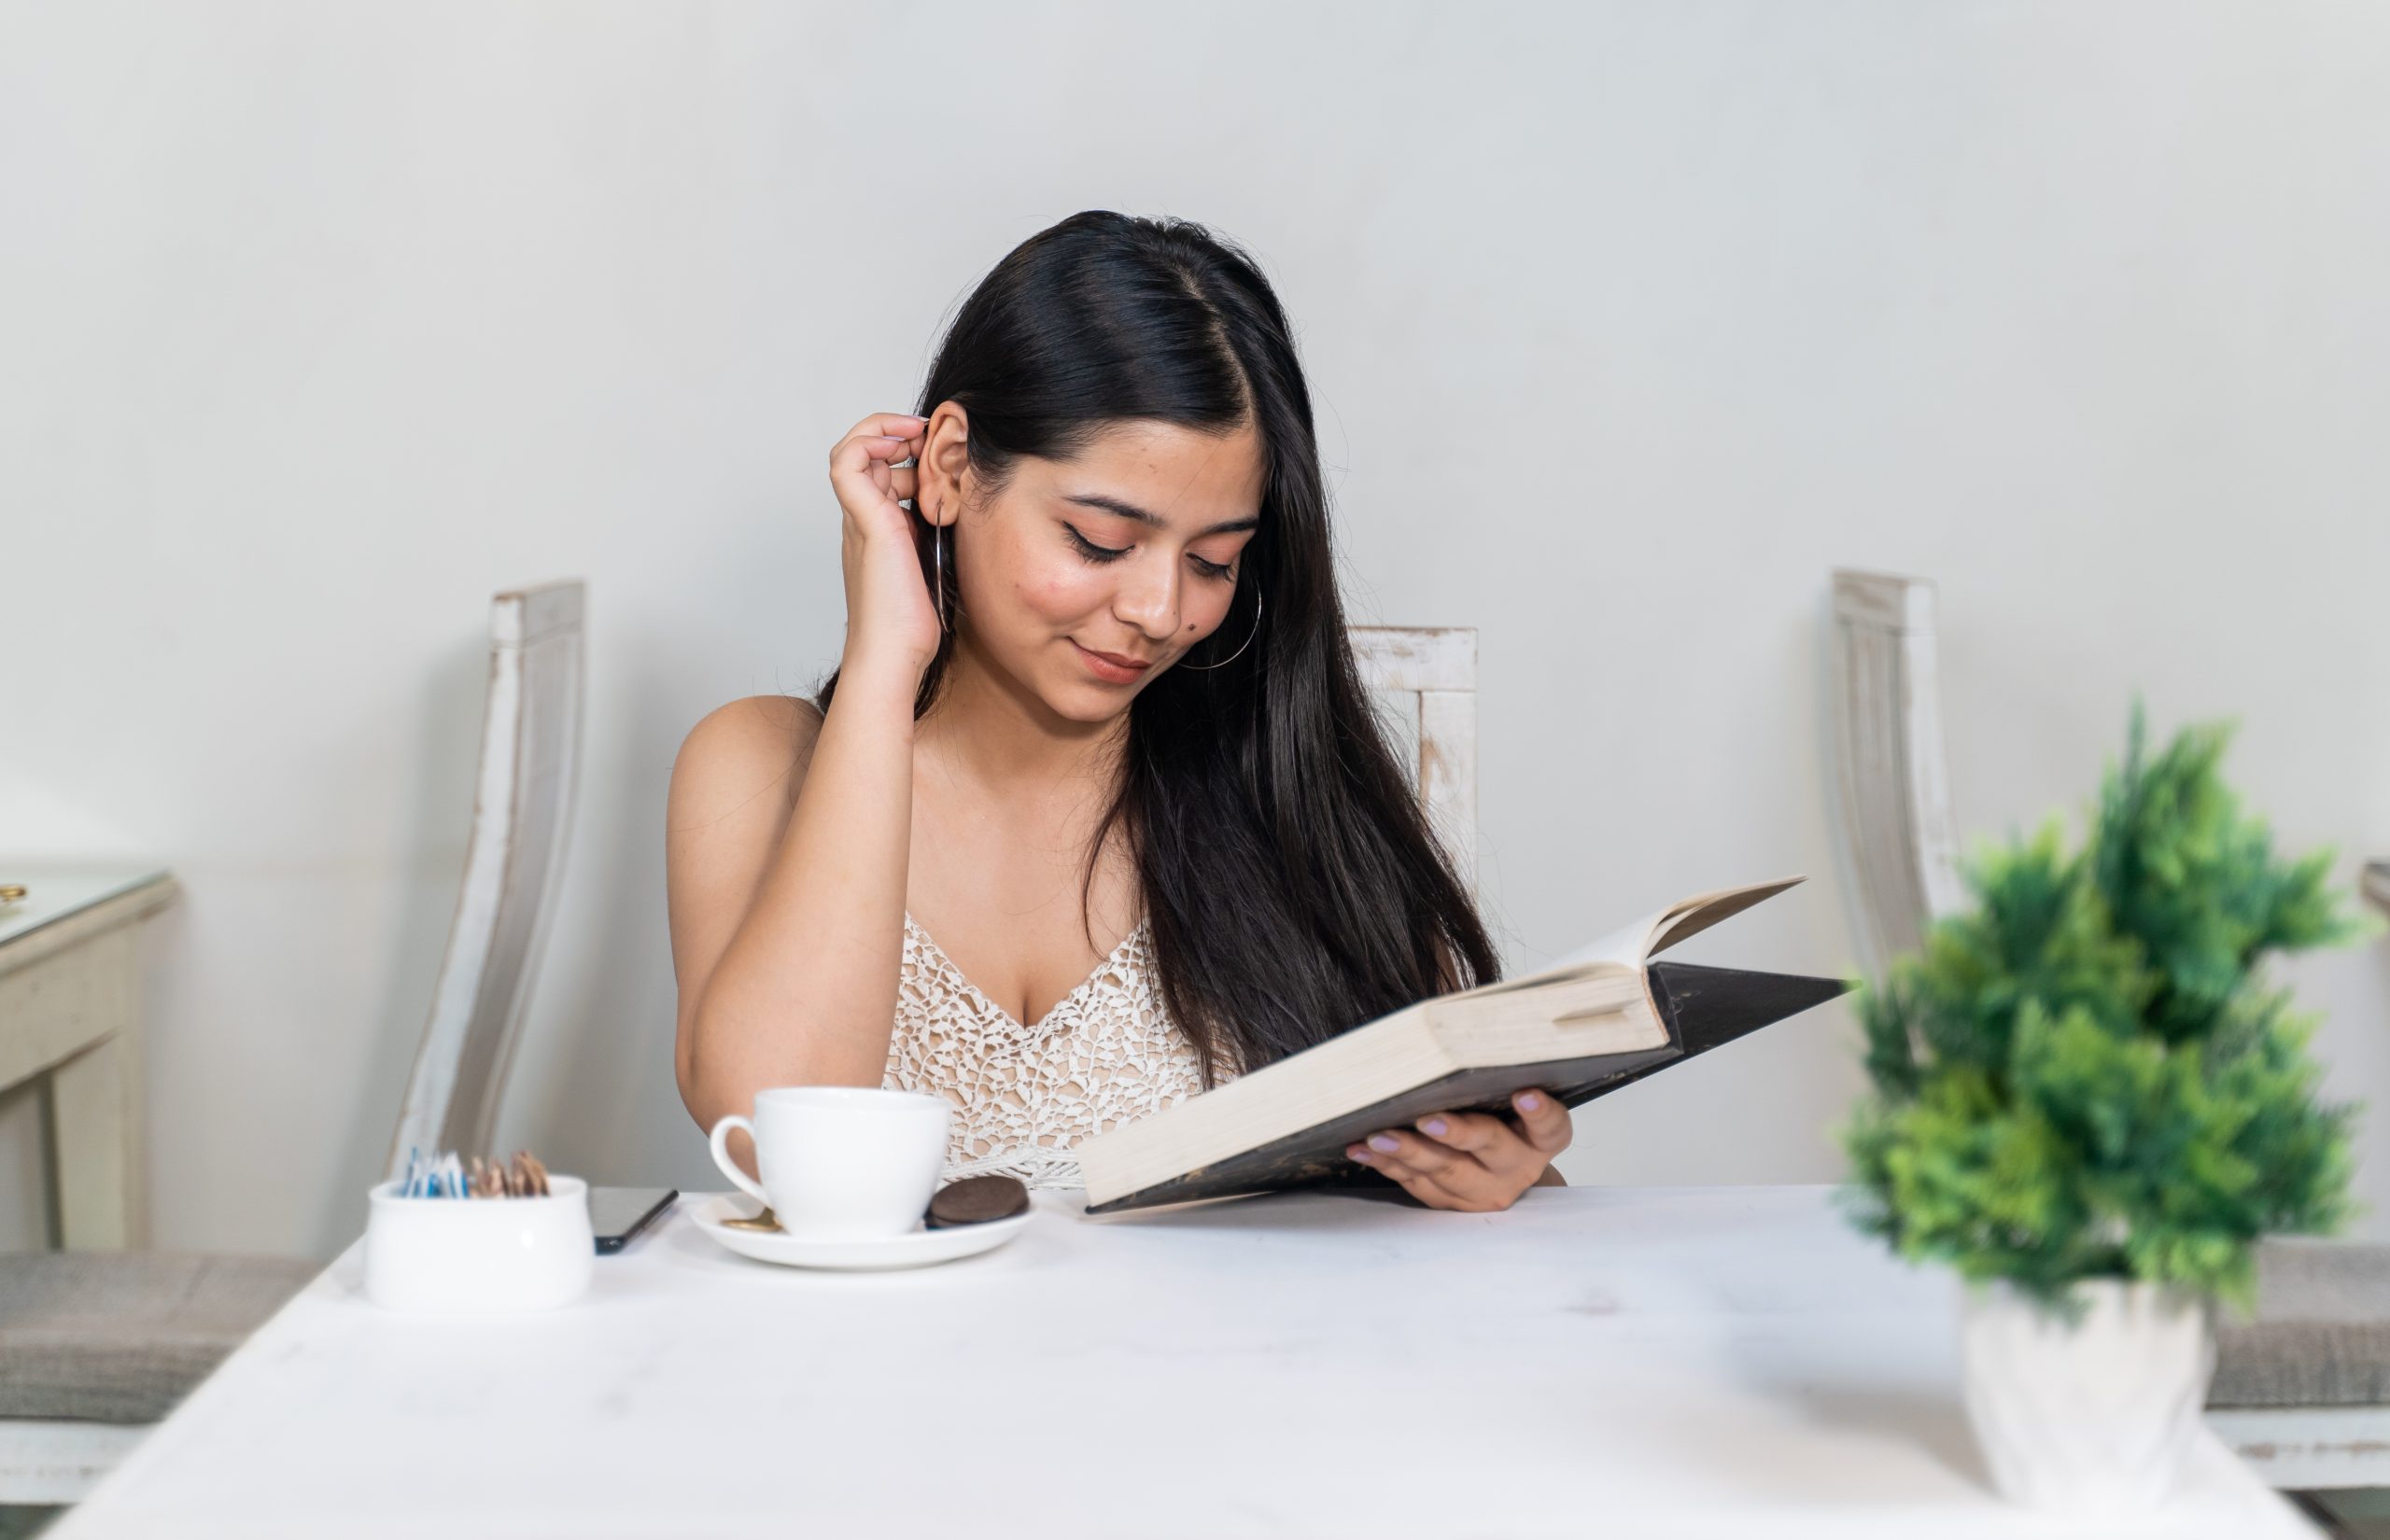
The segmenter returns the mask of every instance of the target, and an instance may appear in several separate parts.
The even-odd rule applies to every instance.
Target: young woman
[[[683,1103],[706,1128],[769,1085],[879,1084],[941,1093],[956,1104],[948,1176],[1003,1170],[1038,1184],[1076,1183],[1076,1143],[1428,995],[1497,977],[1498,959],[1369,706],[1346,641],[1309,397],[1284,310],[1251,259],[1198,225],[1093,211],[1067,218],[1013,250],[960,310],[919,398],[928,414],[873,413],[832,448],[849,623],[840,665],[810,702],[767,694],[722,706],[692,729],[673,768],[668,815],[668,905],[679,995],[676,1068]],[[1495,1211],[1542,1182],[1571,1134],[1567,1110],[1532,1090],[1514,1098],[1515,1117],[1448,1113],[1384,1131],[1346,1151],[1432,1207]]]

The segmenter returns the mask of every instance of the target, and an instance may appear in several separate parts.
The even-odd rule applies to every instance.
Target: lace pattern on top
[[[1033,1025],[1023,1025],[975,987],[908,912],[906,916],[899,990],[884,1085],[944,1096],[954,1104],[944,1179],[984,1174],[1012,1174],[1032,1187],[1079,1186],[1083,1181],[1071,1150],[1084,1140],[1176,1103],[1202,1089],[1196,1053],[1167,1011],[1155,975],[1148,923],[1142,918],[1100,966]]]

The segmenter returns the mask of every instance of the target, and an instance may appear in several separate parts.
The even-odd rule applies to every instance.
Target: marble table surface
[[[1090,1219],[1076,1190],[1038,1192],[1036,1220],[988,1254],[914,1271],[838,1275],[777,1267],[725,1253],[688,1218],[697,1194],[620,1255],[600,1258],[591,1293],[563,1309],[500,1322],[443,1322],[387,1313],[361,1296],[361,1248],[352,1245],[49,1533],[60,1540],[127,1536],[650,1536],[712,1535],[1163,1536],[2214,1536],[2312,1535],[2315,1531],[2212,1439],[2170,1508],[2136,1521],[2079,1520],[2008,1506],[1991,1492],[1959,1406],[1955,1281],[1899,1264],[1842,1225],[1824,1186],[1533,1189],[1503,1214],[1458,1215],[1348,1195],[1300,1194]]]

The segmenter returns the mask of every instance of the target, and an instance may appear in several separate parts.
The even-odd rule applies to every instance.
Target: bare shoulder
[[[686,1055],[691,1011],[738,928],[790,822],[823,718],[808,702],[782,695],[758,695],[734,700],[707,713],[687,734],[673,764],[668,794],[665,844],[668,907],[675,975],[682,987],[678,1054]]]
[[[757,821],[784,822],[803,780],[823,717],[809,701],[789,695],[765,694],[735,699],[707,713],[687,734],[673,765],[668,798],[668,831],[679,835],[725,822],[749,826]]]

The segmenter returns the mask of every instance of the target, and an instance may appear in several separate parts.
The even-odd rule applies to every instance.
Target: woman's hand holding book
[[[1345,1149],[1346,1155],[1394,1179],[1416,1198],[1432,1207],[1483,1212],[1507,1209],[1532,1184],[1561,1184],[1550,1161],[1570,1144],[1573,1125],[1568,1111],[1544,1092],[1527,1088],[1511,1097],[1516,1119],[1474,1113],[1432,1113],[1410,1127],[1388,1128]]]

